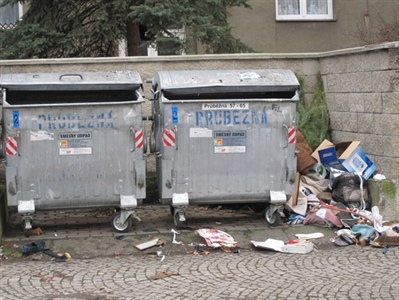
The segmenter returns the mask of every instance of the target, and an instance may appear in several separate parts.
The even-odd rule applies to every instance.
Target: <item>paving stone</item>
[[[256,249],[250,243],[250,239],[263,240],[271,236],[287,240],[293,238],[295,233],[320,231],[318,228],[304,226],[300,227],[281,226],[273,229],[268,227],[263,217],[250,211],[214,211],[205,207],[196,207],[191,210],[185,226],[190,229],[181,230],[176,237],[176,241],[183,241],[184,245],[173,244],[170,229],[174,228],[168,207],[156,206],[142,206],[138,212],[142,220],[140,230],[122,234],[114,232],[110,226],[109,215],[103,214],[95,218],[88,217],[89,212],[36,213],[36,223],[42,227],[45,235],[24,237],[16,216],[10,224],[11,229],[3,241],[20,245],[40,238],[55,251],[71,251],[72,259],[65,262],[55,262],[45,255],[41,261],[32,261],[30,257],[0,261],[0,299],[22,299],[26,298],[55,299],[162,299],[330,299],[395,299],[399,297],[398,247],[390,249],[385,255],[381,249],[369,246],[327,247],[335,231],[330,229],[320,229],[326,235],[318,245],[318,250],[307,254],[288,254]],[[226,229],[239,243],[240,253],[232,253],[209,249],[209,255],[188,254],[194,247],[190,243],[205,243],[202,238],[195,235],[194,230],[206,224],[221,230]],[[163,237],[167,244],[142,251],[137,250],[132,246],[140,241],[153,239],[155,237]],[[70,214],[74,219],[73,226],[50,221],[62,216],[64,220]],[[155,280],[149,280],[158,272],[173,272],[178,274]],[[166,256],[163,260],[155,253],[159,250]],[[121,241],[114,238],[119,235],[125,235]],[[144,228],[152,228],[156,231],[145,232]],[[218,225],[215,220],[223,220]],[[197,213],[203,215],[197,218]]]

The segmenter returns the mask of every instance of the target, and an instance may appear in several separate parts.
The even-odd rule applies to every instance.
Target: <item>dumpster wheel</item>
[[[24,236],[26,237],[30,237],[31,233],[32,233],[32,229],[30,229],[24,228]]]
[[[122,232],[127,232],[131,230],[132,226],[132,220],[129,216],[126,220],[124,224],[121,223],[121,211],[117,211],[112,217],[111,224],[113,227],[115,231]]]
[[[269,225],[274,227],[280,224],[281,220],[281,216],[278,210],[275,209],[271,206],[270,206],[266,209],[265,216],[266,220]]]
[[[174,213],[174,217],[173,215],[174,223],[177,230],[178,228],[178,230],[182,228],[182,226],[183,222],[181,220],[180,222],[180,217],[178,213]]]
[[[180,230],[183,226],[183,222],[185,221],[185,214],[183,210],[181,210],[174,208],[173,214],[173,218],[176,229]]]
[[[26,237],[30,237],[32,230],[32,219],[28,218],[22,221],[22,225],[24,233],[25,238]]]

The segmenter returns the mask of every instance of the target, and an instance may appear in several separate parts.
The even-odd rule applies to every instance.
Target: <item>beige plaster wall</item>
[[[234,36],[238,38],[256,51],[268,53],[298,53],[329,51],[372,44],[376,42],[378,33],[385,24],[399,23],[399,1],[393,0],[333,0],[333,6],[334,20],[330,21],[276,21],[275,8],[275,0],[249,0],[252,9],[238,8],[231,9],[232,16],[229,21],[232,27]],[[360,37],[368,38],[367,42]],[[370,35],[366,36],[368,31]]]

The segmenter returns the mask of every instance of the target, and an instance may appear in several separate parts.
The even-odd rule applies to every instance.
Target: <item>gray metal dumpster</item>
[[[210,70],[206,71],[159,71],[152,80],[153,102],[152,110],[153,124],[150,139],[150,151],[155,154],[159,194],[161,203],[170,205],[176,227],[180,227],[184,221],[187,207],[192,204],[264,203],[266,208],[266,220],[271,225],[277,225],[280,221],[283,206],[294,191],[296,170],[295,137],[296,103],[299,99],[299,84],[293,72],[286,70]]]
[[[2,133],[2,152],[6,162],[6,185],[9,210],[16,210],[21,214],[25,235],[29,236],[35,211],[75,209],[107,207],[116,207],[116,213],[112,216],[111,224],[117,232],[130,231],[132,224],[132,216],[136,218],[135,209],[145,197],[145,135],[142,117],[142,107],[143,99],[140,93],[142,86],[140,75],[136,72],[88,72],[76,74],[43,73],[37,74],[2,74],[0,82],[3,100]]]

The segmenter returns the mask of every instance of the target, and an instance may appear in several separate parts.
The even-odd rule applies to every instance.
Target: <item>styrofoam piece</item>
[[[312,243],[308,241],[304,241],[294,244],[288,244],[284,245],[283,250],[282,252],[286,253],[305,254],[310,253],[313,249],[313,243]]]

